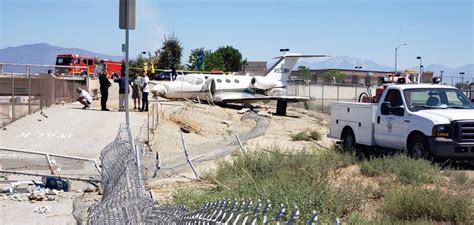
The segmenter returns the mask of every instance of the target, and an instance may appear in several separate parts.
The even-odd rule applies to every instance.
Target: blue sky
[[[422,56],[424,64],[441,64],[454,68],[474,62],[474,0],[340,0],[239,0],[137,0],[137,17],[136,30],[130,32],[130,42],[131,56],[135,57],[142,51],[152,51],[160,47],[164,35],[174,33],[181,41],[184,48],[185,62],[191,49],[202,47],[214,50],[221,46],[230,45],[239,49],[248,60],[255,61],[259,60],[270,61],[273,56],[279,55],[279,48],[290,48],[292,52],[312,54],[328,54],[336,56],[351,56],[370,60],[383,65],[394,66],[394,49],[398,44],[407,43],[407,46],[400,47],[398,68],[417,66],[416,56]],[[76,47],[107,54],[121,55],[121,45],[124,41],[124,31],[118,29],[118,0],[0,0],[0,48],[42,42],[63,47]]]

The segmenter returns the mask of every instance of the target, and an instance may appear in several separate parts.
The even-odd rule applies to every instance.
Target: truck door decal
[[[388,117],[386,118],[387,120],[387,132],[390,133],[392,132],[393,125],[393,121],[395,119],[392,117]]]

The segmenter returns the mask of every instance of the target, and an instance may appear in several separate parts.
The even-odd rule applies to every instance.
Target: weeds
[[[473,222],[471,214],[473,208],[471,200],[465,196],[461,196],[443,192],[437,189],[432,190],[416,187],[409,187],[407,188],[398,188],[389,192],[386,197],[383,205],[380,211],[384,215],[388,217],[400,220],[407,220],[428,219],[438,221],[448,221],[458,223],[466,223]]]
[[[434,183],[439,177],[439,168],[433,165],[429,161],[421,160],[414,160],[405,155],[401,154],[395,156],[379,158],[375,158],[370,160],[361,162],[360,166],[362,174],[372,177],[377,176],[382,176],[388,174],[388,173],[395,174],[400,182],[407,184]]]
[[[315,130],[306,129],[306,130],[299,132],[290,136],[293,141],[308,141],[313,140],[317,141],[321,140],[322,135],[321,134],[319,131]]]
[[[318,211],[324,220],[332,221],[336,218],[358,209],[366,195],[364,187],[357,184],[332,187],[329,181],[328,175],[331,170],[352,164],[355,160],[353,156],[349,155],[339,154],[334,151],[320,152],[316,153],[300,152],[289,155],[282,155],[278,150],[274,150],[275,153],[254,152],[246,157],[239,156],[232,162],[222,162],[214,175],[208,177],[218,185],[211,190],[202,192],[180,191],[174,195],[174,201],[179,204],[185,204],[192,207],[201,206],[205,201],[227,198],[233,199],[237,198],[268,199],[275,203],[282,203],[290,207],[294,204],[298,205],[303,213],[302,220],[308,220],[313,209]]]
[[[293,203],[299,206],[301,214],[300,221],[307,221],[312,210],[316,210],[320,216],[318,221],[323,224],[333,223],[335,218],[339,217],[353,224],[399,224],[422,225],[440,221],[467,224],[472,223],[472,201],[470,195],[449,193],[420,184],[431,184],[443,179],[442,175],[446,175],[459,184],[468,184],[469,178],[463,173],[445,172],[441,173],[439,168],[426,161],[420,160],[413,160],[404,155],[382,158],[378,158],[360,162],[361,173],[367,176],[386,176],[393,173],[400,182],[387,181],[383,179],[379,181],[380,193],[375,193],[369,185],[362,185],[363,182],[346,181],[342,183],[333,182],[332,173],[336,169],[354,165],[357,161],[354,155],[339,152],[335,149],[324,151],[297,151],[293,153],[284,152],[274,149],[270,152],[253,151],[244,157],[240,154],[230,162],[221,162],[216,171],[204,178],[216,184],[211,190],[180,190],[174,194],[174,203],[187,205],[194,209],[202,206],[205,202],[220,199],[268,199],[274,203],[283,203],[290,209]],[[373,218],[367,218],[363,211],[367,201],[378,201],[377,208],[372,211],[376,213]],[[273,211],[268,215],[274,215],[279,206],[274,206]],[[450,185],[448,191],[454,192]]]

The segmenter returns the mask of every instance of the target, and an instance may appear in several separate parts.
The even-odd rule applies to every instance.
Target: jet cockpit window
[[[195,77],[193,76],[183,76],[184,81],[183,79],[183,81],[188,83],[190,84],[194,84],[195,82]]]
[[[202,84],[203,83],[203,79],[201,78],[196,78],[196,80],[195,84],[198,85]]]
[[[176,81],[181,81],[181,83],[184,79],[184,77],[182,76],[178,76],[176,79]]]

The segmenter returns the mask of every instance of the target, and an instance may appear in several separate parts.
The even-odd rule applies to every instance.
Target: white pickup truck
[[[433,84],[394,84],[386,87],[378,103],[332,102],[331,107],[331,124],[329,137],[342,140],[343,149],[350,149],[370,146],[366,149],[375,149],[380,148],[385,149],[406,150],[412,158],[445,159],[474,160],[474,107],[470,100],[459,90],[453,87]]]

